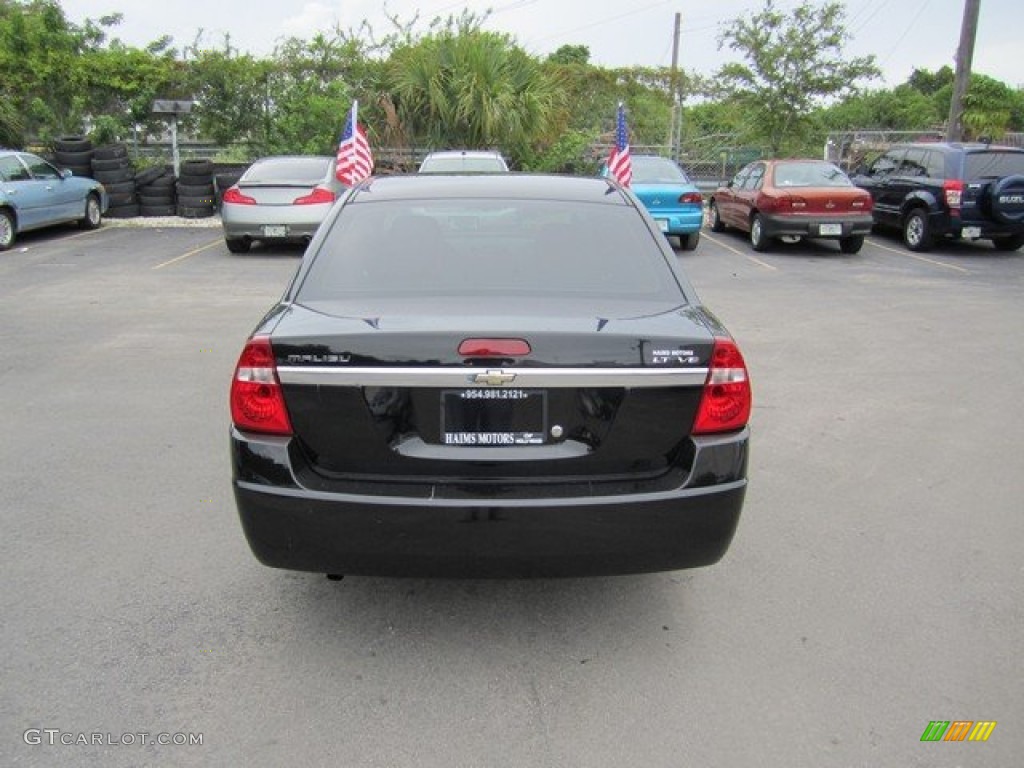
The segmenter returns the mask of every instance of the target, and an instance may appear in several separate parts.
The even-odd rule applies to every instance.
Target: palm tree
[[[432,147],[499,148],[515,158],[525,152],[530,145],[548,136],[556,109],[555,84],[545,73],[540,63],[520,48],[506,35],[475,29],[453,30],[449,29],[422,39],[395,52],[390,61],[390,87],[405,134]]]

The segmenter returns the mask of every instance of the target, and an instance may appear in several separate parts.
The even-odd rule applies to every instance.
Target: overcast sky
[[[756,12],[763,3],[738,0],[504,0],[456,2],[449,0],[387,0],[386,8],[406,21],[419,11],[423,29],[432,17],[459,13],[463,8],[493,11],[485,27],[513,35],[524,49],[543,56],[565,44],[588,45],[593,63],[605,66],[670,66],[674,13],[683,15],[680,62],[687,69],[708,75],[729,59],[730,51],[716,48],[720,26],[731,19]],[[381,33],[389,28],[379,0],[280,0],[258,5],[251,0],[175,0],[166,3],[149,0],[63,0],[62,7],[74,23],[120,11],[125,19],[113,34],[129,45],[142,46],[168,33],[179,48],[192,42],[201,28],[205,44],[216,47],[229,32],[234,46],[248,53],[268,55],[283,36],[310,37],[319,30],[356,27],[365,18]],[[954,62],[963,12],[963,0],[847,0],[846,26],[853,38],[846,50],[851,55],[875,54],[885,78],[875,86],[900,84],[915,67],[933,70]],[[973,69],[1016,86],[1024,86],[1024,60],[1021,56],[1024,0],[982,0]],[[798,0],[776,0],[777,7],[786,9],[799,4]]]

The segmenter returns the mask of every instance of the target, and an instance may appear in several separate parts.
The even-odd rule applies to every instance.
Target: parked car
[[[256,558],[270,566],[338,575],[559,576],[667,570],[711,564],[724,556],[737,524],[745,494],[751,391],[743,356],[723,325],[701,304],[672,249],[631,194],[603,178],[494,174],[470,176],[389,176],[358,183],[327,216],[287,289],[243,346],[231,386],[233,485],[242,527]]]
[[[102,184],[92,179],[73,176],[69,170],[62,170],[34,154],[11,150],[0,150],[0,252],[12,248],[19,233],[74,221],[87,230],[100,227],[102,218],[108,207],[108,195]]]
[[[830,162],[811,159],[765,159],[749,163],[727,184],[718,188],[709,202],[711,229],[718,233],[730,226],[749,233],[751,246],[757,251],[766,251],[775,239],[823,238],[837,240],[842,253],[853,254],[861,249],[865,236],[872,228],[872,196],[855,186],[842,170]]]
[[[990,239],[995,248],[1006,251],[1018,250],[1024,243],[1024,149],[978,144],[932,142],[894,145],[855,176],[855,183],[870,192],[874,200],[874,220],[878,225],[899,230],[907,247],[915,252],[929,250],[938,238]]]
[[[672,160],[664,157],[634,154],[631,158],[632,170],[631,188],[649,212],[664,234],[677,237],[681,248],[685,250],[696,250],[704,217],[702,194],[681,168]],[[607,168],[602,173],[607,176]]]
[[[454,173],[458,174],[475,173],[504,173],[509,171],[508,165],[502,155],[497,151],[474,150],[449,150],[429,153],[424,159],[418,169],[418,173],[423,174]]]
[[[249,167],[237,182],[223,193],[221,215],[226,245],[232,253],[248,253],[253,242],[309,242],[339,196],[348,188],[335,177],[335,158],[327,156],[274,156],[259,159]]]

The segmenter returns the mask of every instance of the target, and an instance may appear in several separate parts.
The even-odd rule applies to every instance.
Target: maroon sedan
[[[731,226],[749,233],[751,245],[756,251],[766,251],[776,237],[794,241],[806,237],[838,240],[841,252],[850,254],[857,253],[872,225],[872,199],[869,193],[855,186],[843,171],[832,163],[810,159],[788,159],[784,160],[758,160],[747,165],[727,184],[716,191],[709,204],[712,231],[721,232]]]

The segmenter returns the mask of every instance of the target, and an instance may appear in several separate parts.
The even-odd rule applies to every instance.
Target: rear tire
[[[933,238],[928,220],[927,212],[920,208],[914,208],[905,217],[902,230],[904,243],[911,251],[920,252],[929,250],[933,244]]]
[[[722,221],[716,203],[712,200],[710,204],[710,209],[711,229],[713,232],[720,233],[726,231],[726,224]]]
[[[679,236],[680,245],[682,250],[687,251],[693,251],[697,248],[700,238],[700,232],[694,232],[686,235]]]
[[[84,216],[78,223],[80,228],[87,230],[92,230],[96,229],[101,225],[102,213],[98,196],[94,194],[91,194],[86,198]]]
[[[758,252],[764,252],[768,250],[770,243],[770,238],[765,235],[762,217],[755,213],[751,221],[750,232],[750,243],[752,248]]]
[[[225,242],[228,249],[231,253],[245,253],[249,252],[251,245],[251,241],[245,238],[225,238]]]
[[[1024,243],[1024,234],[1019,234],[1014,236],[995,238],[992,241],[993,245],[997,250],[1010,252],[1018,250]]]
[[[6,211],[0,211],[0,251],[5,251],[11,248],[14,244],[16,235],[13,215]]]
[[[842,238],[839,241],[840,251],[845,254],[857,254],[861,249],[864,242],[864,235],[856,235]]]

